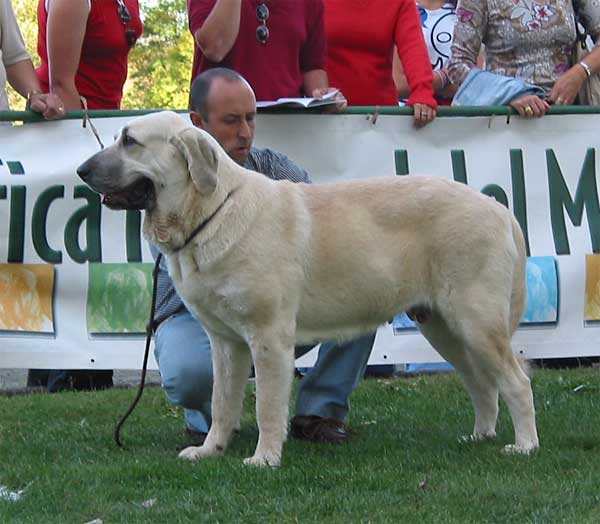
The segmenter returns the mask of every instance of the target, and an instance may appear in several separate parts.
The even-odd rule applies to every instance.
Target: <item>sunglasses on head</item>
[[[118,14],[121,21],[125,26],[131,22],[132,18],[131,14],[124,1],[125,0],[116,0]],[[137,37],[134,28],[126,28],[125,33],[126,42],[129,47],[133,47],[137,41]]]
[[[262,3],[256,7],[256,13],[257,17],[261,24],[257,27],[256,32],[256,36],[258,41],[262,44],[266,44],[269,38],[269,30],[266,24],[266,22],[269,16],[269,10],[266,4]]]

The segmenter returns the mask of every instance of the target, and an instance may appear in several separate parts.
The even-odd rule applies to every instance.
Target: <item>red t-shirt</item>
[[[118,13],[116,0],[91,0],[91,9],[88,17],[85,34],[82,46],[80,62],[75,77],[75,83],[78,93],[86,98],[90,109],[120,109],[123,86],[127,77],[127,59],[130,49],[125,32],[132,29],[137,39],[141,34],[143,28],[139,13],[138,0],[124,0],[132,18],[127,24],[123,24]],[[46,93],[49,89],[49,74],[46,37],[47,13],[44,0],[39,0],[38,9],[38,52],[42,63],[36,71],[42,88]]]
[[[409,104],[422,103],[432,107],[437,107],[432,88],[433,75],[416,5],[415,0],[324,0],[325,10],[325,23],[328,50],[327,69],[330,85],[341,89],[350,105],[389,105],[394,106],[398,104],[397,92],[393,79],[392,71],[393,49],[396,45],[410,88]]]
[[[199,47],[195,43],[192,80],[202,72],[215,66],[231,68],[241,74],[250,84],[254,90],[257,100],[273,100],[283,97],[302,97],[303,73],[308,71],[325,68],[325,37],[323,21],[323,0],[242,0],[240,24],[238,36],[231,50],[220,63],[214,63],[204,57]],[[193,35],[203,24],[215,5],[216,0],[188,0],[189,26]],[[266,22],[270,35],[266,44],[261,44],[256,37],[256,30],[260,23],[256,13],[257,6],[264,3],[268,6],[269,16]]]

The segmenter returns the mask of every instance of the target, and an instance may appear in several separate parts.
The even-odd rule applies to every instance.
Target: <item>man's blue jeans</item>
[[[155,355],[159,368],[163,387],[170,402],[183,407],[187,426],[194,431],[207,433],[211,422],[211,400],[213,377],[211,351],[209,339],[201,324],[186,310],[174,315],[160,324],[155,337]],[[344,420],[349,410],[349,397],[363,376],[375,337],[373,333],[343,344],[322,343],[315,366],[303,377],[299,387],[296,405],[296,415],[313,415]],[[297,357],[309,351],[312,347],[295,348]]]

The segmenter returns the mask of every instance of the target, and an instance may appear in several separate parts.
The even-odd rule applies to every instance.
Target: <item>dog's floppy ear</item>
[[[171,138],[171,141],[181,153],[186,161],[191,178],[196,188],[201,194],[206,196],[211,194],[215,190],[217,183],[218,153],[212,145],[211,140],[207,140],[203,133],[195,128],[191,127],[183,130]]]

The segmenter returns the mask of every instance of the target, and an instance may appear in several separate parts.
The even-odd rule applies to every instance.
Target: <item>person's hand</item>
[[[549,101],[556,105],[570,105],[574,103],[576,97],[584,82],[587,81],[587,76],[583,66],[576,64],[558,78],[554,84],[548,98]]]
[[[49,120],[61,118],[65,116],[65,108],[63,102],[56,94],[48,93],[32,93],[29,97],[29,109],[42,114],[44,118]]]
[[[525,95],[516,99],[515,99],[510,102],[510,106],[517,110],[520,116],[527,118],[542,117],[549,108],[550,106],[547,102],[536,95]]]
[[[317,88],[313,90],[312,97],[315,98],[322,98],[326,95],[335,91],[336,91],[336,95],[332,98],[339,101],[335,104],[329,105],[324,108],[326,112],[341,112],[345,110],[348,105],[346,100],[344,96],[340,90],[332,87],[326,88]]]
[[[420,128],[426,125],[435,119],[437,114],[437,110],[431,107],[424,104],[418,103],[413,104],[414,123],[415,127]]]

